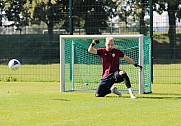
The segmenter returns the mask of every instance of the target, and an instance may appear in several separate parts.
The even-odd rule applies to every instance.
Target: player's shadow
[[[130,96],[121,96],[121,97],[114,95],[115,96],[111,95],[104,96],[107,98],[130,98]]]
[[[165,93],[167,94],[161,93],[153,93],[151,94],[145,94],[140,96],[136,95],[137,97],[137,99],[143,99],[141,98],[146,99],[154,99],[169,100],[181,100],[181,94],[171,93]],[[114,97],[121,98],[130,98],[130,96],[125,96],[119,97],[115,95],[113,96],[114,95],[109,95],[105,97],[110,98],[116,98]]]
[[[160,93],[154,93],[151,95],[147,95],[149,96],[145,95],[139,98],[155,99],[159,99],[168,100],[180,100],[181,98],[181,94],[167,93],[168,94]]]
[[[53,99],[51,100],[63,101],[72,101],[68,99],[62,99],[56,98],[58,99]]]

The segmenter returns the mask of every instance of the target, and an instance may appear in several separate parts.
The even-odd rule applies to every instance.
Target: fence
[[[52,71],[48,71],[51,67],[48,65],[53,64],[57,64],[59,61],[59,34],[70,34],[70,28],[69,26],[71,21],[69,17],[70,10],[69,9],[69,3],[63,1],[62,3],[45,5],[50,7],[52,14],[57,13],[57,15],[50,17],[52,18],[47,17],[49,21],[54,23],[52,24],[44,21],[39,17],[36,18],[36,24],[29,23],[28,25],[17,26],[16,22],[9,22],[6,18],[6,23],[1,21],[5,20],[2,15],[3,7],[0,11],[1,19],[0,32],[0,40],[1,44],[0,49],[0,63],[3,65],[1,70],[2,75],[1,80],[8,76],[12,76],[8,73],[5,73],[4,67],[11,58],[18,58],[24,64],[42,64],[44,65],[39,67],[48,70],[42,72],[47,74],[45,74],[45,79],[48,75],[49,77],[54,76],[50,81],[60,81],[54,78],[55,76],[59,78],[59,72],[49,75],[55,70],[60,68],[53,66]],[[146,35],[150,35],[151,28],[150,21],[150,16],[146,10],[149,10],[149,2],[135,5],[145,13],[139,13],[137,17],[132,17],[128,15],[127,11],[130,12],[129,8],[125,11],[125,3],[118,2],[114,2],[104,1],[106,2],[84,0],[84,2],[76,1],[73,2],[73,25],[72,29],[74,34],[120,34],[138,34],[143,33]],[[153,51],[153,83],[158,84],[181,84],[181,59],[181,23],[179,22],[179,18],[175,17],[176,25],[169,24],[169,16],[167,12],[173,12],[180,9],[176,8],[173,10],[168,10],[161,15],[157,15],[159,14],[154,11],[153,16]],[[43,8],[44,6],[39,3],[35,7]],[[173,37],[168,34],[170,32],[174,32],[174,28],[176,33],[172,33]],[[117,8],[117,14],[114,10],[109,8]],[[22,76],[21,81],[27,81],[31,78],[24,80]],[[35,79],[35,81],[43,81],[43,76],[41,80]],[[45,13],[45,11],[41,9],[40,13]],[[24,73],[25,76],[28,76],[28,73]],[[12,23],[7,26],[7,22]],[[31,4],[35,6],[35,2]],[[178,5],[181,4],[178,0]],[[126,5],[131,7],[133,5]],[[28,18],[27,16],[23,21]],[[38,15],[38,12],[34,13]],[[36,72],[30,73],[35,74]],[[47,10],[47,15],[49,14]],[[52,28],[52,35],[51,31]]]

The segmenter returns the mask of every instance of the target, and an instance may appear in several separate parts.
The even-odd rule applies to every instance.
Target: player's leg
[[[103,97],[108,94],[111,93],[113,93],[119,96],[121,96],[121,93],[117,91],[117,88],[115,87],[111,88],[114,83],[114,77],[113,79],[114,74],[111,74],[106,77],[107,78],[102,79],[96,91],[96,97]]]
[[[121,70],[117,72],[116,71],[114,77],[115,75],[115,79],[117,82],[121,82],[124,81],[126,86],[127,87],[130,94],[130,97],[134,99],[136,98],[133,93],[131,86],[130,80],[128,76],[125,71]]]
[[[123,95],[116,89],[118,88],[113,86],[111,89],[111,93],[113,93],[119,96],[120,97]]]
[[[112,92],[111,91],[105,84],[100,83],[96,91],[96,95],[95,93],[96,97],[103,97]]]

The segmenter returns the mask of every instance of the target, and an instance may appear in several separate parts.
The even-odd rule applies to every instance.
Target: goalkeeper
[[[135,99],[136,97],[133,93],[131,86],[130,80],[128,76],[124,70],[120,70],[119,67],[119,61],[121,57],[129,63],[132,64],[136,67],[139,67],[141,70],[142,68],[143,67],[137,64],[130,58],[124,54],[121,50],[114,48],[114,38],[110,37],[106,37],[105,48],[94,48],[94,45],[99,43],[99,40],[93,40],[91,44],[88,49],[89,54],[90,53],[99,55],[100,59],[102,63],[103,70],[102,77],[101,81],[96,91],[96,97],[103,97],[110,93],[113,93],[119,96],[122,96],[120,92],[118,91],[116,87],[113,86],[114,83],[125,82],[125,84],[128,89],[130,96],[130,98]]]

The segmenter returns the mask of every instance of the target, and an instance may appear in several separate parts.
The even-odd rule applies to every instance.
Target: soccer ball
[[[20,60],[15,59],[11,59],[8,64],[9,69],[13,70],[17,70],[21,65],[19,61]]]

